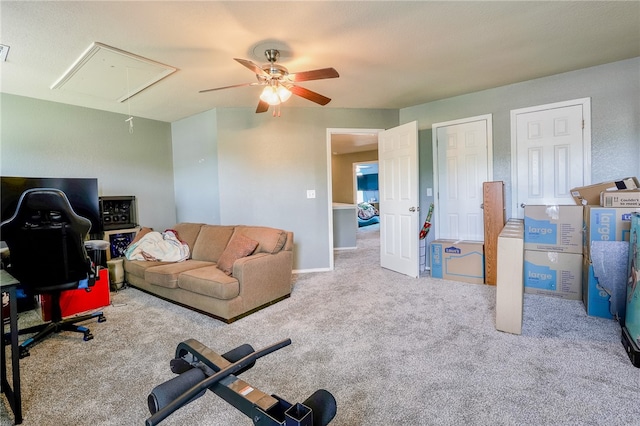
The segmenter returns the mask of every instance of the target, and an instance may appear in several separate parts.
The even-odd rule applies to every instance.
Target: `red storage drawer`
[[[107,268],[100,268],[99,272],[99,276],[96,280],[95,285],[86,289],[79,289],[63,291],[61,294],[61,301],[62,317],[68,317],[80,313],[104,307],[110,305],[110,295],[109,274]],[[49,321],[51,318],[50,312],[51,308],[51,295],[40,295],[40,301],[43,321]]]

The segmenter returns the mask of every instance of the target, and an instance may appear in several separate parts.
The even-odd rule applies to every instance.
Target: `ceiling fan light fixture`
[[[266,86],[263,90],[260,96],[260,99],[265,102],[272,106],[277,105],[281,103],[280,97],[279,97],[275,87],[271,86]]]
[[[278,85],[277,90],[278,97],[279,97],[281,102],[285,102],[290,98],[292,94],[291,91],[284,86],[282,85]]]
[[[288,100],[292,95],[291,91],[284,86],[280,84],[273,85],[269,85],[264,88],[260,96],[261,100],[273,106],[278,105]]]

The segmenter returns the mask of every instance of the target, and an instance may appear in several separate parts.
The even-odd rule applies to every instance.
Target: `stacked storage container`
[[[612,274],[604,269],[611,271],[615,266],[626,272],[628,260],[628,244],[615,245],[615,242],[629,242],[632,214],[638,208],[628,207],[606,207],[586,205],[584,209],[584,225],[585,235],[584,242],[583,289],[584,293],[583,299],[588,315],[612,319],[618,315],[618,309],[612,305],[612,296],[617,286],[617,283],[606,285],[601,281]],[[597,263],[594,269],[594,262],[596,254],[593,250],[595,243],[605,243],[605,257],[602,261],[604,265],[603,271],[598,272]],[[623,290],[625,285],[620,283]]]
[[[526,205],[524,211],[524,284],[526,293],[541,294],[561,298],[577,300],[582,299],[582,283],[583,207],[574,205]]]
[[[640,211],[640,198],[638,194],[640,183],[636,177],[628,177],[615,181],[604,182],[570,190],[575,202],[584,206],[584,226],[583,299],[588,315],[624,320],[626,285],[628,275],[629,247],[631,220],[634,211]]]

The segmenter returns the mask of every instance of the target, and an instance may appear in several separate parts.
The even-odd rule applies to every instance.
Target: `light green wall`
[[[5,94],[0,94],[0,174],[7,176],[46,177],[75,177],[98,178],[99,196],[135,195],[137,199],[139,222],[144,225],[163,230],[175,224],[175,205],[173,191],[173,175],[171,155],[171,129],[169,123],[138,118],[134,118],[134,133],[130,135],[125,115]]]
[[[273,117],[270,113],[256,114],[252,108],[218,109],[218,140],[220,199],[221,220],[223,224],[244,224],[272,226],[293,231],[295,244],[294,251],[294,270],[323,270],[330,266],[329,238],[330,232],[328,222],[330,203],[328,197],[330,178],[327,174],[327,128],[389,128],[398,125],[398,110],[335,109],[315,107],[291,109],[282,108],[281,117]],[[306,192],[311,189],[316,191],[316,199],[306,199]]]
[[[433,169],[432,158],[428,161],[421,155],[424,150],[432,151],[431,126],[435,123],[492,113],[493,119],[493,179],[505,181],[507,216],[511,212],[510,110],[587,97],[591,97],[592,139],[592,183],[629,176],[640,176],[640,58],[627,60],[538,79],[424,104],[400,110],[400,123],[406,123],[416,120],[420,129],[421,171],[421,182],[433,181]],[[429,203],[434,198],[423,196],[421,204],[423,220]]]
[[[218,169],[217,128],[217,116],[215,110],[210,110],[172,123],[173,163],[177,222],[199,222],[211,224],[220,224],[220,202]]]

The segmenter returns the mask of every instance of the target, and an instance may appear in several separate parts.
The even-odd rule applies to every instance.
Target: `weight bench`
[[[326,426],[336,415],[336,401],[332,394],[325,390],[319,389],[303,402],[292,404],[276,395],[268,395],[236,377],[254,366],[256,360],[291,344],[291,340],[287,339],[257,351],[247,344],[242,345],[222,355],[218,354],[195,339],[189,339],[179,344],[176,349],[176,356],[170,363],[171,369],[177,376],[155,387],[148,397],[148,404],[151,415],[146,421],[147,426],[156,425],[178,409],[204,395],[208,389],[236,408],[252,420],[254,425],[265,426]]]

